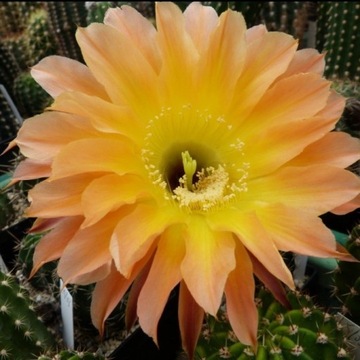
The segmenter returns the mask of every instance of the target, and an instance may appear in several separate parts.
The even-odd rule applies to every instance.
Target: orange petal
[[[109,275],[111,266],[111,260],[110,260],[106,263],[105,263],[97,268],[86,273],[77,276],[73,278],[72,278],[71,282],[80,285],[88,285],[92,283],[96,282],[105,278]]]
[[[137,173],[142,167],[140,156],[135,156],[133,148],[129,144],[117,139],[103,137],[95,139],[85,139],[74,141],[63,147],[59,153],[55,158],[53,162],[53,171],[51,180],[59,179],[83,173],[98,172],[106,172],[115,173],[121,175],[128,173]]]
[[[119,220],[111,240],[110,249],[113,258],[117,268],[125,277],[129,276],[135,263],[141,259],[148,251],[157,237],[171,224],[170,214],[165,212],[161,209],[157,209],[156,207],[143,204],[139,204],[131,213]]]
[[[59,275],[64,281],[64,283],[68,283],[80,276],[94,271],[110,261],[111,259],[109,248],[110,239],[118,219],[122,215],[118,212],[114,212],[107,216],[95,225],[78,231],[66,247],[58,264],[58,271]],[[99,278],[95,276],[92,282],[99,281],[103,276]]]
[[[336,243],[334,235],[330,230],[326,228],[321,219],[300,209],[288,208],[280,204],[275,204],[258,208],[257,214],[262,224],[271,235],[278,249],[282,251],[289,251],[300,254],[319,257],[336,257],[340,258],[344,256],[336,251]]]
[[[142,259],[136,264],[132,273],[129,278],[123,277],[117,270],[113,263],[109,274],[107,277],[97,282],[93,293],[91,307],[91,316],[93,324],[103,336],[104,330],[104,325],[106,320],[119,302],[124,296],[136,277],[140,276],[148,266],[147,263],[152,255],[153,249]]]
[[[76,36],[78,42],[85,60],[90,69],[99,82],[103,84],[112,101],[116,104],[121,105],[128,105],[140,116],[144,119],[151,119],[159,107],[157,75],[149,62],[130,39],[112,27],[97,23],[93,23],[85,28],[78,28]],[[127,54],[123,57],[119,54]]]
[[[283,306],[288,307],[289,303],[287,298],[285,289],[283,285],[272,273],[268,271],[258,259],[250,253],[248,254],[252,262],[253,266],[254,273],[259,280],[271,291],[275,298],[275,299],[279,301]]]
[[[217,13],[213,7],[209,6],[204,6],[198,2],[191,2],[184,11],[183,15],[185,19],[185,26],[186,30],[189,34],[195,46],[200,54],[204,52],[208,47],[211,34],[215,28],[218,24],[219,19]]]
[[[345,168],[354,163],[360,159],[360,143],[359,139],[351,137],[350,135],[342,132],[330,132],[322,138],[306,147],[303,152],[290,161],[289,165],[298,166],[305,166],[309,164],[324,164],[338,167]]]
[[[204,311],[196,302],[189,291],[184,281],[180,282],[179,305],[179,325],[181,334],[182,342],[182,347],[186,352],[190,359],[193,359],[195,349],[202,327],[204,315]]]
[[[255,295],[255,282],[254,280],[252,264],[246,251],[242,244],[238,242],[236,245],[236,267],[229,275],[225,288],[226,302],[226,306],[230,324],[237,337],[242,343],[256,347],[257,341],[258,313],[254,299]]]
[[[97,96],[104,99],[109,99],[103,87],[94,77],[88,68],[83,64],[70,58],[66,58],[61,56],[53,55],[43,59],[36,65],[32,67],[31,74],[36,81],[54,98],[66,91],[79,91],[93,96]]]
[[[268,32],[266,26],[262,24],[254,26],[253,26],[247,29],[246,32],[246,40],[247,44],[250,44],[251,42],[258,41],[262,41],[262,39],[267,33]]]
[[[256,106],[251,114],[241,126],[242,130],[248,137],[250,133],[255,135],[263,129],[273,125],[277,125],[288,124],[294,121],[307,119],[315,115],[326,106],[330,93],[330,82],[315,74],[310,73],[308,74],[298,74],[281,80],[265,93]]]
[[[292,275],[283,260],[273,241],[262,225],[257,216],[253,213],[245,213],[238,211],[224,210],[211,217],[210,222],[214,231],[228,231],[233,233],[238,237],[241,242],[267,269],[270,272],[291,288],[294,287]]]
[[[131,111],[128,107],[116,105],[98,98],[77,92],[63,93],[56,99],[51,107],[52,110],[74,114],[87,119],[90,125],[100,132],[121,134],[136,141],[140,138],[143,139],[144,135],[143,126],[137,117],[133,115]]]
[[[94,178],[97,174],[90,173],[92,174],[80,174],[69,178],[61,179],[50,182],[46,180],[34,186],[29,192],[29,198],[31,202],[30,206],[27,211],[27,215],[31,217],[42,217],[51,218],[65,216],[83,215],[83,211],[81,205],[81,197],[82,193],[86,187]]]
[[[297,41],[291,36],[284,33],[276,32],[264,32],[259,29],[262,34],[258,35],[256,39],[248,44],[247,49],[247,55],[246,62],[244,66],[244,70],[237,83],[235,90],[235,95],[231,103],[231,108],[228,115],[235,119],[243,119],[248,115],[259,100],[278,76],[285,72],[289,65],[296,51],[297,45]]]
[[[119,31],[129,39],[138,49],[149,62],[156,73],[159,73],[161,66],[161,61],[159,52],[156,41],[156,30],[152,23],[131,6],[124,5],[120,8],[111,8],[105,13],[104,23],[113,27]]]
[[[30,277],[34,275],[42,265],[46,263],[57,259],[61,256],[69,242],[73,237],[78,230],[80,225],[83,220],[83,217],[67,217],[56,222],[56,226],[50,232],[43,236],[35,248],[33,259],[33,268],[31,272]]]
[[[31,233],[37,233],[44,232],[51,229],[55,228],[56,225],[60,223],[63,219],[62,217],[58,218],[48,219],[41,218],[37,218],[34,222],[32,226],[29,230],[28,232]]]
[[[168,86],[168,91],[166,95],[168,96],[167,103],[171,104],[175,107],[181,108],[184,104],[188,104],[196,95],[194,87],[194,70],[198,57],[198,53],[194,45],[190,36],[186,31],[185,24],[185,20],[181,11],[174,3],[168,2],[156,2],[156,24],[158,32],[157,40],[163,61],[161,72],[161,79],[165,79]]]
[[[125,318],[125,322],[127,331],[130,331],[132,327],[135,323],[137,319],[137,303],[139,295],[149,273],[153,258],[153,254],[150,260],[146,264],[141,270],[134,281],[131,287],[127,301]],[[151,254],[155,251],[150,251]],[[134,274],[138,271],[133,271]],[[144,262],[142,259],[140,262]],[[154,248],[155,250],[155,245]]]
[[[13,174],[13,181],[28,180],[37,179],[49,177],[51,173],[51,161],[39,161],[30,159],[26,159],[21,161],[17,166]]]
[[[295,74],[306,73],[313,73],[318,74],[322,76],[324,71],[325,65],[325,54],[321,54],[315,49],[307,48],[299,50],[295,53],[294,57],[290,63],[288,69],[276,80],[278,81],[281,79],[291,76]]]
[[[333,167],[321,165],[315,165],[306,167],[284,167],[277,171],[272,175],[252,180],[248,182],[249,191],[242,193],[242,200],[245,204],[249,201],[256,203],[259,199],[259,194],[261,194],[261,201],[268,203],[281,203],[292,208],[305,210],[314,215],[320,215],[333,209],[353,199],[360,192],[360,180],[357,176],[350,172],[345,170]]]
[[[212,231],[208,226],[203,217],[194,215],[190,220],[191,221],[188,225],[187,233],[184,234],[186,246],[186,254],[181,266],[181,271],[185,282],[191,294],[197,303],[208,313],[215,316],[219,308],[228,274],[235,268],[235,258],[234,253],[235,243],[231,233],[219,231]]]
[[[81,198],[81,208],[83,211],[85,218],[83,226],[84,227],[93,225],[111,211],[115,210],[126,204],[131,204],[135,203],[137,199],[143,195],[145,186],[144,181],[139,177],[131,175],[125,175],[121,176],[114,174],[109,174],[93,180],[86,188],[83,192]]]
[[[125,279],[116,269],[113,265],[110,272],[110,273],[107,277],[97,282],[92,295],[91,310],[91,316],[93,324],[99,331],[102,336],[104,333],[104,327],[105,321],[123,297],[134,279]]]
[[[218,25],[208,40],[209,46],[199,59],[198,70],[196,74],[197,84],[196,83],[197,95],[197,106],[207,109],[213,114],[223,115],[226,110],[233,95],[236,83],[243,69],[246,55],[245,37],[246,25],[243,17],[240,13],[229,10],[221,14]]]
[[[183,241],[181,228],[177,226],[173,226],[164,231],[160,238],[153,262],[149,273],[145,283],[139,295],[137,312],[139,319],[139,323],[144,332],[154,339],[155,343],[158,343],[157,338],[157,328],[159,320],[164,309],[170,294],[174,287],[180,282],[181,278],[180,265],[185,253],[184,241]]]
[[[356,196],[356,197],[349,201],[331,210],[332,213],[339,215],[343,215],[353,211],[359,208],[360,208],[360,194]]]
[[[43,161],[47,161],[53,157],[59,150],[63,146],[72,141],[88,137],[94,137],[97,133],[91,127],[88,121],[83,118],[70,114],[55,112],[46,112],[26,120],[19,131],[15,140],[22,152],[27,157]]]
[[[326,133],[330,130],[328,124],[322,122],[316,117],[305,120],[294,121],[290,120],[287,124],[268,126],[261,130],[255,135],[250,136],[249,139],[243,138],[245,144],[243,149],[246,159],[250,165],[249,171],[252,179],[272,173],[284,164],[287,166],[293,164],[293,158],[296,157],[309,145],[309,147]],[[309,161],[302,165],[314,165],[309,157]],[[295,127],[297,131],[293,131]]]

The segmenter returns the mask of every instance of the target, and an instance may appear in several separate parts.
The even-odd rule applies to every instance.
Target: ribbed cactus
[[[37,9],[41,8],[44,4],[41,2],[28,2],[24,1],[20,2],[5,1],[0,3],[0,36],[5,35],[7,36],[16,33],[20,32],[25,29],[27,25],[27,21],[30,14]]]
[[[32,66],[34,65],[46,56],[55,54],[57,51],[55,36],[51,31],[48,19],[48,12],[44,9],[40,9],[33,12],[30,17],[26,28],[23,36],[26,42],[28,49],[28,66]]]
[[[86,26],[86,11],[85,2],[63,2],[61,1],[57,2],[46,2],[46,9],[48,13],[51,28],[56,37],[57,43],[59,50],[59,54],[82,62],[82,55],[75,38],[75,33],[78,26]]]
[[[347,1],[341,2],[334,2],[318,2],[318,9],[317,36],[317,48],[321,51],[326,51],[326,56],[327,62],[325,75],[329,76],[343,78],[348,78],[356,81],[360,81],[360,34],[359,30],[360,8],[360,3]]]
[[[256,299],[258,305],[259,321],[258,339],[259,345],[256,355],[252,348],[239,342],[232,331],[228,322],[225,309],[220,310],[217,321],[214,317],[208,317],[207,323],[203,330],[196,349],[196,359],[203,360],[234,359],[240,360],[253,359],[259,360],[266,359],[300,359],[307,360],[330,359],[349,359],[346,349],[345,339],[333,316],[317,308],[309,297],[295,292],[289,292],[287,296],[290,304],[290,309],[286,309],[276,301],[266,289],[259,289]]]
[[[354,322],[360,325],[360,262],[352,262],[338,261],[338,267],[334,274],[334,293],[341,303],[341,312]],[[360,224],[353,228],[346,244],[347,249],[354,257],[360,261]]]
[[[0,358],[17,360],[22,359],[30,359],[37,354],[41,354],[55,346],[55,340],[51,334],[35,312],[31,301],[26,291],[20,287],[15,278],[0,272]]]

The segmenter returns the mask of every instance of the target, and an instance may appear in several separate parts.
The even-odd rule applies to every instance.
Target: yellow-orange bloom
[[[157,340],[157,325],[171,291],[179,284],[179,319],[184,349],[192,356],[205,312],[215,315],[225,294],[229,319],[235,333],[242,342],[256,346],[257,312],[254,302],[254,274],[279,296],[279,282],[293,288],[293,278],[279,251],[287,251],[321,257],[351,258],[337,249],[333,234],[323,224],[318,216],[331,210],[348,211],[359,206],[360,179],[345,168],[360,158],[360,142],[344,133],[332,131],[343,110],[345,100],[330,89],[330,82],[323,78],[324,57],[313,49],[297,50],[297,41],[288,34],[267,31],[262,25],[247,29],[242,14],[229,10],[218,16],[213,8],[193,3],[182,13],[175,4],[156,3],[156,28],[130,6],[108,10],[103,24],[94,23],[85,28],[79,28],[76,37],[87,65],[59,56],[47,57],[32,69],[32,75],[55,99],[48,111],[25,121],[15,141],[27,159],[19,165],[14,175],[15,179],[45,178],[30,192],[31,204],[26,215],[38,218],[33,231],[53,230],[44,236],[35,251],[33,273],[45,262],[59,259],[58,272],[66,283],[88,284],[96,282],[91,309],[93,322],[102,333],[105,320],[130,287],[127,319],[129,326],[137,319],[145,332]]]

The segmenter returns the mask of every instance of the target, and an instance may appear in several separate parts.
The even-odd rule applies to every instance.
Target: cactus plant
[[[338,261],[338,267],[334,274],[334,295],[340,300],[342,313],[356,323],[360,325],[360,306],[359,308],[360,300],[360,262],[350,262]],[[347,249],[356,259],[360,260],[360,224],[353,228],[346,244]]]
[[[55,342],[54,338],[40,319],[34,310],[32,303],[26,291],[19,285],[14,277],[0,272],[0,355],[2,359],[28,359],[31,354],[41,354],[55,346]]]
[[[49,17],[50,25],[52,32],[56,35],[56,39],[58,43],[59,54],[79,61],[83,61],[81,52],[75,38],[75,33],[78,26],[86,26],[86,11],[85,2],[64,2],[60,1],[58,2],[47,2],[46,7]]]
[[[256,297],[259,315],[258,346],[257,353],[250,347],[239,342],[232,331],[226,316],[226,309],[222,308],[218,315],[218,319],[208,316],[206,325],[204,327],[196,349],[196,359],[202,360],[229,359],[243,360],[248,359],[301,359],[305,360],[330,359],[349,359],[346,348],[345,338],[334,317],[316,307],[310,297],[296,292],[289,292],[287,296],[290,304],[290,309],[285,309],[265,288],[259,288]]]
[[[325,73],[328,76],[343,78],[348,78],[356,81],[360,81],[360,65],[358,60],[360,57],[360,34],[359,30],[360,6],[360,2],[354,2],[346,1],[344,2],[319,2],[318,8],[317,47],[319,51],[326,51],[327,63]]]
[[[23,34],[23,36],[25,39],[28,50],[28,66],[33,66],[43,58],[49,55],[57,53],[56,41],[54,35],[51,31],[48,19],[48,12],[44,9],[39,9],[31,14],[29,18],[27,26]]]

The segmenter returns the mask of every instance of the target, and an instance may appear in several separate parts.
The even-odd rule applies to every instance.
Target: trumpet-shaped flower
[[[33,273],[46,262],[59,259],[58,272],[65,283],[95,284],[91,312],[94,324],[103,333],[105,320],[125,294],[129,293],[127,320],[129,327],[137,320],[144,331],[157,342],[157,324],[172,290],[179,285],[179,320],[184,349],[192,356],[205,313],[216,314],[225,295],[230,324],[240,341],[256,347],[257,315],[254,299],[255,275],[281,299],[281,283],[293,289],[293,278],[280,253],[286,251],[321,257],[352,258],[337,246],[331,231],[324,226],[319,216],[329,211],[346,212],[359,206],[360,179],[345,169],[360,157],[360,142],[344,133],[332,131],[343,110],[345,100],[330,89],[331,83],[323,78],[324,56],[313,49],[297,50],[298,43],[292,36],[278,32],[269,32],[262,25],[247,29],[242,14],[229,10],[218,16],[213,8],[193,2],[183,13],[175,4],[156,3],[156,27],[129,6],[108,10],[103,24],[97,23],[78,29],[76,36],[86,64],[58,56],[47,57],[31,69],[33,77],[55,100],[44,113],[25,121],[14,142],[26,158],[15,171],[14,179],[42,179],[31,191],[27,216],[38,218],[32,231],[51,230],[42,238],[35,251]]]

